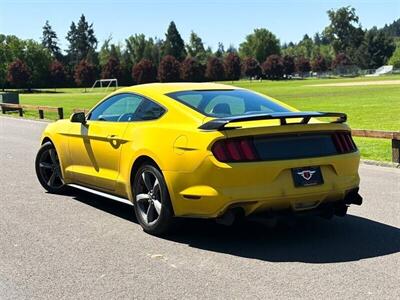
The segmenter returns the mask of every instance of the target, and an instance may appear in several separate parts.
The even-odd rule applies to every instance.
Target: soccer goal
[[[107,91],[114,83],[115,87],[114,89],[117,89],[118,87],[118,80],[114,78],[115,79],[100,79],[95,81],[91,89],[92,92],[94,88],[98,86],[98,87],[103,88],[105,87],[107,89],[104,91]]]

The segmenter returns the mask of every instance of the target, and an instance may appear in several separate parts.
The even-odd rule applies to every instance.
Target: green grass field
[[[318,84],[328,84],[352,82],[360,82],[390,80],[400,80],[400,75],[378,77],[337,79],[314,79],[283,81],[255,81],[251,82],[246,80],[227,83],[257,91],[271,96],[302,110],[329,111],[347,112],[349,118],[348,122],[352,128],[363,129],[372,129],[400,131],[400,84],[380,85],[346,86],[312,86]],[[21,103],[28,104],[55,106],[63,107],[65,116],[69,116],[73,108],[89,108],[109,93],[99,91],[83,93],[83,89],[57,89],[57,93],[20,94]],[[391,161],[391,155],[390,140],[355,138],[364,159]],[[27,117],[37,117],[37,112],[27,112]],[[47,114],[46,118],[56,119],[56,114]]]

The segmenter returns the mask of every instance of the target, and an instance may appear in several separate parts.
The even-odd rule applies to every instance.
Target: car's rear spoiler
[[[277,112],[273,113],[268,113],[236,116],[220,118],[217,118],[205,123],[198,128],[204,130],[209,130],[218,131],[239,128],[238,126],[234,127],[224,127],[230,123],[239,122],[279,119],[280,121],[280,125],[303,124],[307,124],[311,118],[332,117],[336,117],[336,119],[330,123],[343,123],[347,121],[347,116],[345,113],[327,112]],[[292,123],[288,123],[286,119],[292,119],[295,118],[301,118],[301,122]]]

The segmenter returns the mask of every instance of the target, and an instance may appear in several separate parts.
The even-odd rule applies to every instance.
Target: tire
[[[45,142],[41,147],[38,152],[36,156],[35,163],[36,174],[38,179],[40,183],[48,192],[58,194],[64,193],[66,191],[67,187],[64,182],[62,175],[61,168],[56,150],[54,146],[51,142]]]
[[[175,222],[169,194],[164,178],[160,170],[151,164],[144,164],[139,169],[134,178],[132,194],[134,195],[134,208],[137,219],[144,231],[150,234],[158,236],[163,235],[170,231],[171,228]]]

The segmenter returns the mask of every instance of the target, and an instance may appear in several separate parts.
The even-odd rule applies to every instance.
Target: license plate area
[[[318,165],[317,167],[313,166],[315,167],[309,167],[293,168],[292,171],[292,175],[295,187],[306,187],[311,186],[320,185],[324,183],[322,175],[321,169]]]

